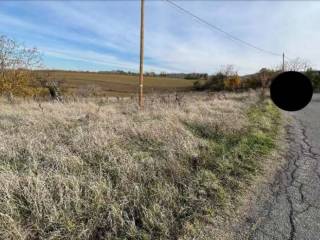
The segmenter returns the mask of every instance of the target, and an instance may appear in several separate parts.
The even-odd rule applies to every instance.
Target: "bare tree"
[[[285,62],[285,71],[295,71],[304,72],[311,68],[311,65],[309,61],[305,59],[300,58],[296,58]]]
[[[40,54],[36,48],[27,48],[23,45],[3,35],[0,38],[0,94],[6,94],[11,101],[14,95],[26,95],[30,94],[30,82],[34,79],[33,70],[41,67],[42,60]]]
[[[237,70],[236,70],[234,65],[229,64],[229,65],[222,66],[219,72],[226,76],[227,77],[228,77],[232,76],[237,75]]]

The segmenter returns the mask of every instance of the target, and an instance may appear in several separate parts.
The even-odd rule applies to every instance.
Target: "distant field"
[[[138,92],[139,80],[138,76],[133,76],[121,74],[102,73],[82,72],[53,71],[52,71],[50,71],[50,79],[60,80],[64,81],[62,85],[66,92],[76,94],[86,92],[93,92],[97,95],[109,95],[114,96],[129,95],[133,95]],[[194,80],[188,80],[176,78],[160,77],[144,77],[144,89],[146,93],[157,92],[187,91],[191,90]]]

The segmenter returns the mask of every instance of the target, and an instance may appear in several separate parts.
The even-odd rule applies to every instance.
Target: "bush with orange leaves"
[[[224,87],[226,90],[230,90],[234,91],[240,88],[241,86],[241,81],[240,77],[236,74],[234,75],[229,76],[224,79]]]
[[[32,83],[35,79],[34,71],[33,70],[41,67],[41,56],[36,48],[27,48],[21,44],[5,36],[0,36],[0,94],[5,94],[11,101],[14,96],[18,95],[20,96],[33,95],[35,89],[30,87]]]

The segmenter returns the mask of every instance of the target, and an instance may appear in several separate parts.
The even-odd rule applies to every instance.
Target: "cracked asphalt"
[[[320,240],[320,95],[314,95],[311,103],[304,109],[294,113],[290,113],[294,120],[287,127],[287,141],[289,145],[289,151],[283,156],[286,160],[285,164],[276,174],[273,181],[267,185],[264,194],[267,198],[261,198],[257,201],[254,212],[250,216],[250,220],[251,229],[248,238],[258,240],[273,239],[302,240]]]

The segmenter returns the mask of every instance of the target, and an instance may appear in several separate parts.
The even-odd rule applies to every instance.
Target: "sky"
[[[0,35],[5,35],[29,47],[37,47],[42,54],[46,68],[55,69],[94,71],[112,70],[139,71],[140,0],[125,1],[121,0],[107,1],[18,1],[0,0]],[[145,71],[164,72],[202,72],[213,73],[231,63],[240,74],[254,73],[263,67],[273,67],[282,63],[282,56],[275,56],[263,53],[240,43],[231,40],[222,33],[211,29],[175,8],[167,2],[158,0],[146,0],[145,7]],[[195,1],[175,1],[174,2],[210,23],[215,25],[227,32],[264,49],[281,54],[283,52],[290,58],[300,57],[309,61],[313,68],[320,69],[320,33],[319,29],[320,17],[320,2],[314,1]]]

